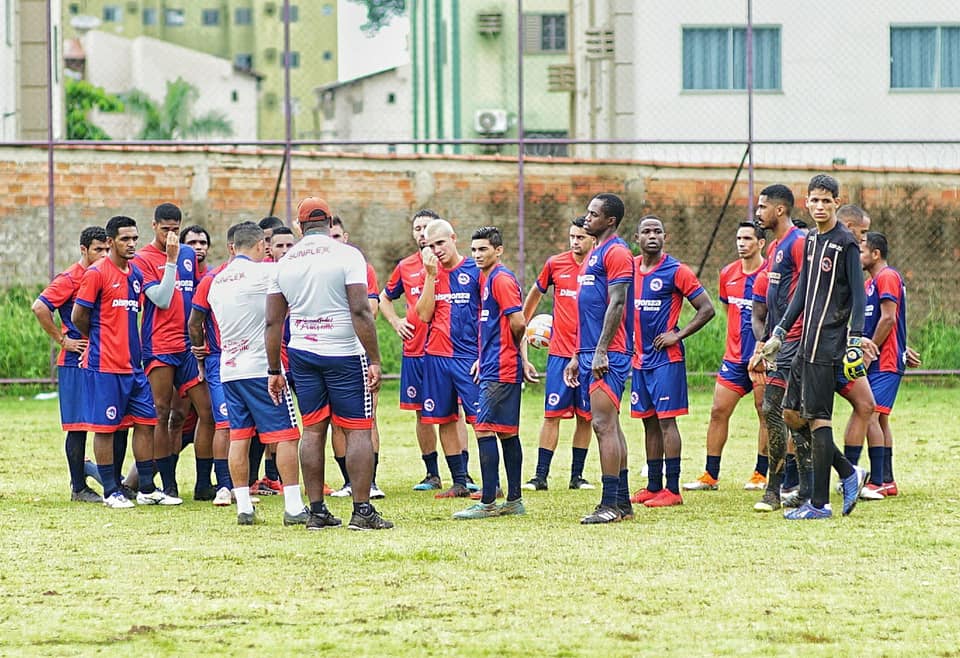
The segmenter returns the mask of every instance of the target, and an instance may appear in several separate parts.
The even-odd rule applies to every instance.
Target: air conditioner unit
[[[503,14],[500,12],[482,12],[477,14],[476,18],[477,22],[477,30],[479,34],[493,36],[497,35],[501,32],[503,24]]]
[[[505,134],[508,128],[508,114],[506,110],[502,109],[484,109],[476,111],[474,126],[476,132],[486,135]]]

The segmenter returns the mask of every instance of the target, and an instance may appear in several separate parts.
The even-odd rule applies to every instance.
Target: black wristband
[[[268,368],[267,372],[269,376],[280,375],[282,374],[281,370],[277,369],[270,369]]]

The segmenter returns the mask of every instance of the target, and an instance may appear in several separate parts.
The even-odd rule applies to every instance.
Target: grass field
[[[527,516],[461,523],[449,519],[464,501],[439,501],[409,488],[422,477],[422,465],[412,435],[412,415],[395,409],[396,383],[382,393],[380,413],[383,443],[379,483],[388,495],[378,506],[398,527],[389,532],[307,531],[281,526],[282,502],[274,497],[260,503],[265,526],[237,527],[234,511],[188,500],[182,507],[114,511],[92,504],[71,503],[55,402],[0,398],[0,655],[213,655],[500,656],[651,655],[960,656],[960,552],[958,390],[907,384],[902,389],[893,421],[898,442],[894,460],[901,497],[859,505],[852,516],[823,522],[793,522],[751,511],[759,495],[740,489],[753,466],[756,420],[745,404],[737,411],[724,459],[720,491],[687,493],[683,507],[639,511],[635,521],[600,527],[579,526],[578,518],[597,504],[598,492],[566,490],[570,457],[566,435],[555,459],[548,492],[526,492]],[[682,420],[684,482],[701,474],[710,392],[691,392],[691,415]],[[532,388],[525,397],[522,425],[526,479],[534,469],[542,389]],[[643,458],[640,423],[626,420],[635,486]],[[192,489],[192,451],[181,459],[181,491]],[[596,449],[591,449],[586,476],[600,479]],[[348,502],[331,498],[331,509],[348,517]],[[327,481],[340,485],[334,464]],[[478,476],[474,447],[470,469]]]

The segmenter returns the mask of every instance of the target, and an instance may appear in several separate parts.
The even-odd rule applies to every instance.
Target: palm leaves
[[[179,77],[166,83],[166,93],[162,103],[158,104],[144,92],[135,89],[127,94],[123,98],[127,108],[143,117],[144,124],[136,139],[151,140],[173,140],[220,135],[230,137],[233,131],[232,124],[222,111],[212,111],[200,116],[193,116],[193,105],[199,97],[198,88]]]

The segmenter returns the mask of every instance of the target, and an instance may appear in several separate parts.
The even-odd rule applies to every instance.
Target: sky
[[[405,17],[394,18],[389,25],[382,29],[373,37],[368,37],[359,28],[366,20],[366,9],[360,4],[347,0],[338,0],[338,55],[339,81],[347,80],[408,62],[407,39],[409,28],[409,20]]]

